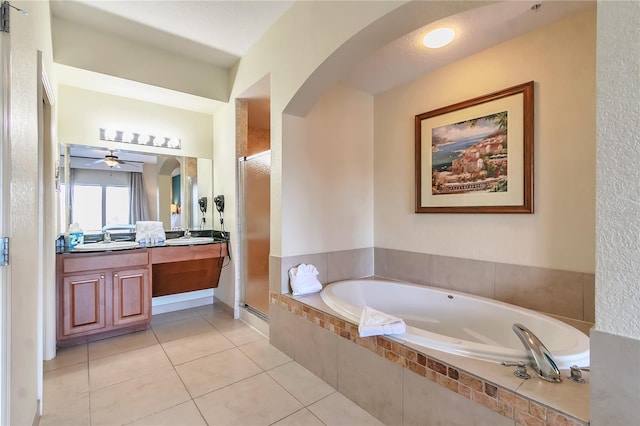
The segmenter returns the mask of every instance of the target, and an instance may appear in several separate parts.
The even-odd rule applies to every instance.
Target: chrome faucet
[[[515,323],[512,328],[527,350],[532,367],[541,379],[555,383],[563,381],[558,367],[550,352],[535,334],[521,324]]]
[[[187,228],[185,228],[183,235],[184,238],[190,238],[191,236],[190,230]]]
[[[111,233],[107,231],[105,231],[103,237],[103,242],[107,243],[112,241],[111,237]]]

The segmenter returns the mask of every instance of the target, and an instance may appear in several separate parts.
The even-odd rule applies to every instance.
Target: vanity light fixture
[[[431,31],[425,35],[423,39],[423,43],[426,47],[431,48],[440,48],[445,46],[452,42],[455,37],[455,31],[451,28],[446,27],[442,27]]]
[[[100,140],[114,142],[118,142],[142,145],[153,146],[162,148],[181,149],[181,139],[174,137],[157,136],[134,132],[117,130],[109,128],[100,128]]]

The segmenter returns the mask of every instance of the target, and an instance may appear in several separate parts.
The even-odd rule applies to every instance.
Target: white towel
[[[135,241],[142,245],[152,245],[152,241],[154,245],[163,245],[165,241],[166,237],[164,230],[163,222],[159,221],[136,221],[136,232]],[[147,244],[147,239],[153,240]]]
[[[360,337],[365,337],[377,335],[402,334],[406,333],[406,326],[403,320],[394,316],[379,311],[367,306],[363,306],[358,329]]]
[[[296,267],[289,268],[289,273],[290,283],[294,296],[307,294],[316,292],[322,290],[322,285],[317,278],[318,272],[315,266],[302,263]]]

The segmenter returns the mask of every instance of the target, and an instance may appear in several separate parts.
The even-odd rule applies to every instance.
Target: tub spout
[[[515,323],[512,328],[527,350],[531,363],[531,367],[535,370],[539,377],[547,381],[554,382],[561,382],[562,380],[559,369],[549,350],[544,345],[536,335],[527,328],[521,324]]]

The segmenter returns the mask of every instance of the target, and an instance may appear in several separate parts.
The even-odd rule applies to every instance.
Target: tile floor
[[[234,319],[215,304],[154,316],[149,330],[59,350],[55,359],[45,362],[43,412],[39,425],[173,425],[381,425],[381,423],[327,384],[271,345],[265,337],[244,323]]]

